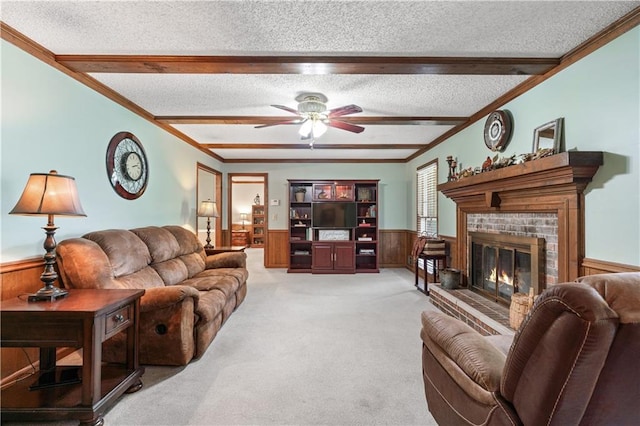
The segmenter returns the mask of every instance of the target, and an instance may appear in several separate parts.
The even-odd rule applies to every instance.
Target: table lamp
[[[248,218],[248,214],[246,213],[240,213],[240,218],[242,221],[242,228],[244,231],[245,227],[245,222]]]
[[[210,231],[210,217],[219,217],[219,215],[215,201],[211,201],[210,199],[205,200],[207,201],[202,201],[198,209],[197,214],[200,217],[207,217],[207,236],[206,240],[207,244],[203,247],[206,249],[211,249],[215,246],[211,244]]]
[[[28,297],[28,301],[53,301],[68,294],[68,291],[53,286],[58,277],[55,270],[56,256],[56,242],[54,237],[55,231],[59,228],[54,225],[54,215],[73,216],[86,216],[79,199],[75,179],[69,176],[59,175],[54,169],[47,173],[32,173],[19,200],[9,214],[30,215],[48,215],[48,222],[44,228],[46,236],[43,246],[46,252],[44,256],[44,263],[45,267],[40,279],[44,283],[44,287]]]

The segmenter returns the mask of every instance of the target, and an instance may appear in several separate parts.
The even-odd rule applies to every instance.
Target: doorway
[[[199,239],[203,245],[210,243],[215,246],[222,246],[222,239],[220,209],[222,197],[222,173],[212,168],[201,163],[197,162],[196,167],[196,207],[196,232]],[[213,201],[217,211],[210,216],[206,215],[201,215],[200,206],[203,201]]]
[[[268,247],[268,173],[228,173],[229,200],[227,213],[230,245],[245,245],[250,249],[262,249],[264,264]]]

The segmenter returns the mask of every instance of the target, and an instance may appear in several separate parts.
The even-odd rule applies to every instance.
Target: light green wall
[[[87,218],[56,218],[58,240],[97,229],[169,224],[195,225],[195,165],[197,161],[225,173],[269,173],[268,199],[280,199],[280,206],[269,206],[269,229],[286,229],[287,209],[287,179],[380,179],[380,220],[382,229],[415,229],[415,172],[417,167],[435,158],[439,158],[439,182],[447,181],[446,155],[453,155],[466,167],[480,165],[490,153],[483,144],[483,119],[408,164],[341,164],[222,164],[72,79],[2,40],[2,109],[0,246],[3,262],[41,255],[46,219],[6,215],[17,200],[30,173],[54,170],[76,177]],[[530,152],[534,127],[558,117],[565,117],[566,147],[572,149],[605,151],[605,162],[586,192],[586,256],[592,258],[640,266],[640,57],[640,29],[636,28],[501,108],[513,113],[515,125],[512,140],[503,155]],[[117,196],[108,183],[104,164],[107,144],[114,134],[124,130],[132,132],[142,141],[150,161],[150,182],[146,193],[138,200],[128,201]],[[439,233],[455,237],[455,204],[439,195]],[[223,202],[226,206],[227,178],[223,176]]]
[[[46,217],[32,217],[8,215],[20,196],[30,173],[54,170],[75,177],[86,218],[55,217],[55,224],[60,227],[55,236],[58,241],[71,236],[77,236],[92,230],[120,227],[129,228],[148,225],[178,224],[195,227],[195,199],[196,165],[198,161],[216,169],[221,170],[220,163],[80,83],[29,55],[3,40],[1,46],[2,121],[0,158],[1,170],[1,204],[0,209],[1,261],[5,262],[43,254],[44,231],[40,228],[46,224]],[[129,201],[117,196],[107,180],[105,162],[107,144],[118,131],[128,131],[136,135],[142,143],[148,156],[150,176],[147,191],[137,200]]]
[[[406,213],[404,208],[409,192],[404,171],[407,164],[401,163],[372,164],[352,163],[319,164],[307,163],[292,163],[276,164],[272,163],[258,164],[243,164],[227,164],[224,170],[230,173],[268,173],[268,200],[276,199],[280,200],[280,206],[269,206],[269,229],[287,229],[288,223],[288,198],[287,191],[288,179],[379,179],[379,197],[381,201],[379,216],[381,229],[406,229],[407,225],[405,219]]]
[[[636,28],[502,107],[513,113],[514,129],[512,140],[501,156],[531,152],[534,128],[557,117],[564,117],[565,148],[583,151],[604,151],[604,163],[585,192],[586,257],[631,265],[640,265],[640,28]],[[454,155],[464,167],[479,166],[488,155],[495,155],[486,148],[483,141],[484,120],[481,120],[413,161],[407,166],[406,177],[415,192],[415,168],[435,158],[439,159],[439,182],[446,182],[447,170],[446,155]],[[455,204],[440,194],[439,199],[439,231],[441,235],[456,236]],[[414,198],[407,198],[407,213],[415,210]],[[407,215],[408,228],[415,229],[414,217]]]

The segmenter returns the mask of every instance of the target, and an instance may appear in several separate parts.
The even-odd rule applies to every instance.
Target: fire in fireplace
[[[537,296],[545,287],[545,273],[544,238],[528,237],[512,235],[475,232],[469,232],[469,259],[468,264],[470,268],[468,275],[472,289],[482,294],[491,300],[509,305],[512,295],[518,292],[528,294],[531,288]]]

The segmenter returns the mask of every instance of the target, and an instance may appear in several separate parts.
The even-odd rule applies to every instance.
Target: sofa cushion
[[[158,227],[150,226],[130,230],[135,234],[147,245],[152,258],[151,266],[158,272],[166,285],[176,285],[202,271],[206,265],[201,253],[202,247],[193,233],[179,226]]]
[[[165,286],[163,281],[155,270],[151,267],[146,267],[141,270],[134,273],[116,278],[116,280],[122,288],[133,289],[145,289]]]
[[[240,284],[234,276],[230,274],[220,274],[210,273],[214,271],[207,270],[193,278],[184,281],[182,284],[185,285],[191,286],[201,291],[207,291],[216,289],[223,293],[227,299],[236,292],[240,285]]]
[[[187,269],[187,273],[188,279],[196,275],[201,272],[205,269],[205,261],[203,257],[197,252],[193,252],[195,253],[185,254],[180,256],[179,258],[184,264]]]
[[[151,265],[161,277],[165,284],[166,285],[174,285],[182,283],[188,276],[188,271],[184,263],[179,259],[172,259],[154,264]]]
[[[211,276],[226,277],[232,277],[237,281],[239,286],[240,285],[248,280],[248,270],[241,268],[218,268],[214,269],[206,269],[196,276],[199,277],[207,277]]]
[[[112,269],[107,256],[100,246],[94,242],[90,240],[82,238],[74,238],[65,240],[58,244],[56,249],[57,255],[57,262],[60,275],[64,287],[69,288],[81,289],[85,288],[94,289],[110,289],[121,288],[120,283],[114,278]]]
[[[205,258],[204,250],[202,245],[194,233],[182,227],[174,225],[170,225],[162,227],[172,234],[178,243],[180,248],[179,255],[198,253],[201,257]]]
[[[131,229],[131,232],[138,236],[145,244],[147,246],[152,259],[151,263],[157,264],[176,257],[180,254],[180,246],[174,236],[165,229],[153,226]]]
[[[93,241],[99,245],[107,256],[109,260],[114,277],[119,277],[135,273],[148,266],[151,262],[151,256],[147,247],[141,239],[136,236],[133,232],[127,230],[113,229],[108,230],[93,232],[84,235],[83,238]]]
[[[211,322],[222,312],[226,302],[226,298],[225,294],[214,289],[209,291],[201,291],[196,310],[196,314],[199,314],[199,322]]]

